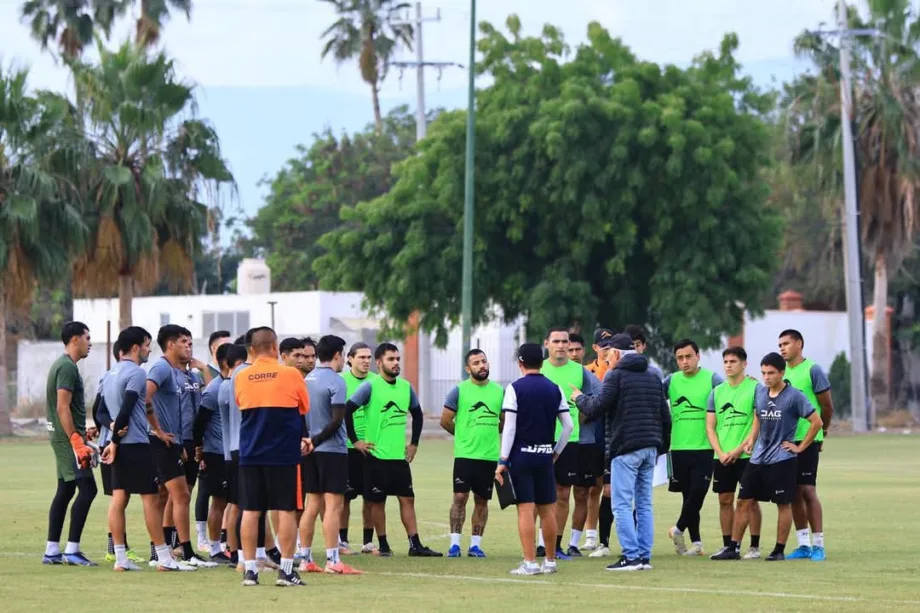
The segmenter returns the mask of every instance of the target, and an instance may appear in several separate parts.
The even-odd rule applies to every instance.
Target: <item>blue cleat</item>
[[[811,561],[822,562],[826,560],[826,555],[824,547],[814,546],[811,550],[811,555],[810,557]]]
[[[449,558],[458,558],[462,557],[462,551],[460,545],[452,545],[449,549],[447,556]]]
[[[812,548],[808,546],[799,546],[792,552],[786,556],[786,560],[811,559],[812,557]]]
[[[63,554],[59,554],[53,555],[43,555],[42,562],[43,565],[61,565],[65,564]]]
[[[560,549],[557,549],[555,557],[556,557],[556,560],[567,561],[569,561],[573,558],[565,552]]]
[[[479,546],[474,546],[469,548],[467,555],[468,557],[477,558],[486,558],[486,554]]]
[[[74,553],[63,553],[64,563],[67,565],[90,567],[98,566],[98,564],[90,560],[81,552]]]

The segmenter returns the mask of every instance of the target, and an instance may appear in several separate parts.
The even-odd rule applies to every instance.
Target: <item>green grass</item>
[[[677,516],[679,496],[655,489],[656,540],[652,572],[619,574],[603,571],[608,560],[584,559],[560,563],[560,572],[554,576],[513,579],[508,572],[520,559],[514,510],[500,511],[495,501],[483,544],[489,559],[409,559],[395,501],[390,504],[389,534],[397,556],[388,560],[363,556],[348,560],[367,574],[357,577],[307,576],[308,588],[281,590],[269,585],[243,590],[238,573],[223,569],[166,575],[146,569],[141,573],[116,574],[106,565],[93,569],[40,566],[40,559],[46,536],[47,508],[53,494],[54,468],[47,442],[0,444],[0,515],[3,519],[0,543],[0,599],[5,610],[25,613],[54,610],[72,613],[106,610],[180,611],[189,609],[243,612],[277,610],[356,611],[534,611],[555,610],[676,611],[680,610],[729,611],[920,611],[920,512],[919,438],[895,436],[831,438],[822,457],[819,491],[824,502],[828,561],[822,564],[805,561],[770,564],[760,561],[717,563],[704,558],[678,558],[664,535]],[[413,466],[421,534],[425,543],[446,553],[452,465],[450,442],[425,440]],[[103,558],[107,499],[100,494],[89,517],[82,548],[91,558]],[[709,551],[720,545],[716,498],[710,493],[704,506],[703,539]],[[140,551],[146,541],[139,504],[129,507],[129,535]],[[765,505],[763,547],[771,548],[775,534],[775,511]],[[360,527],[352,520],[352,540],[360,540]],[[322,548],[321,531],[317,530],[317,548]],[[462,545],[468,546],[469,524]]]

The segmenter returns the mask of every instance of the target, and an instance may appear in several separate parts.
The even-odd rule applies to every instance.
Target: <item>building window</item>
[[[170,324],[170,317],[169,313],[160,313],[160,327],[165,326]]]
[[[208,338],[213,331],[220,330],[227,330],[235,337],[243,334],[250,328],[250,313],[247,311],[229,311],[225,312],[203,312],[202,317],[202,333],[201,338]]]

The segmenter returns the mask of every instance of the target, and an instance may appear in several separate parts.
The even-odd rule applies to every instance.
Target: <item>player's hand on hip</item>
[[[354,448],[363,454],[366,455],[374,448],[374,444],[364,441],[358,441],[354,444]]]
[[[415,445],[409,444],[406,448],[405,458],[408,463],[411,463],[414,459],[416,455],[418,447]]]
[[[802,452],[802,448],[794,443],[790,441],[783,441],[782,445],[781,443],[782,448],[793,453],[797,455]]]

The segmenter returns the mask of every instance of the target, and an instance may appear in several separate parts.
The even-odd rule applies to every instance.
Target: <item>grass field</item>
[[[221,568],[193,573],[113,573],[107,564],[98,568],[44,567],[39,564],[46,537],[47,508],[53,494],[54,468],[47,442],[0,444],[0,516],[3,520],[0,542],[0,596],[3,610],[27,613],[56,610],[74,613],[105,610],[182,611],[190,610],[227,611],[317,610],[322,611],[529,611],[562,610],[668,611],[688,610],[719,611],[920,611],[920,486],[920,439],[912,436],[833,437],[822,456],[820,490],[824,502],[828,561],[769,564],[762,561],[713,562],[705,558],[678,558],[664,534],[676,518],[679,496],[655,489],[656,539],[652,571],[621,574],[604,571],[607,561],[587,558],[560,563],[560,572],[555,576],[514,578],[507,573],[520,559],[514,510],[500,511],[494,500],[483,545],[489,559],[410,559],[395,503],[390,504],[389,535],[397,555],[390,559],[361,556],[349,561],[367,573],[357,577],[308,575],[308,588],[281,590],[269,585],[243,590],[238,573]],[[445,553],[448,547],[447,518],[451,495],[451,447],[448,441],[425,440],[413,467],[423,542]],[[100,491],[84,534],[83,549],[91,558],[101,560],[104,551],[106,499]],[[710,494],[704,507],[703,538],[708,552],[720,545],[716,497]],[[139,551],[147,543],[139,504],[129,508],[129,536]],[[775,537],[775,511],[765,506],[763,548],[770,550]],[[360,540],[360,526],[352,523],[353,540]],[[468,546],[469,524],[462,546]],[[316,548],[323,547],[318,529]]]

